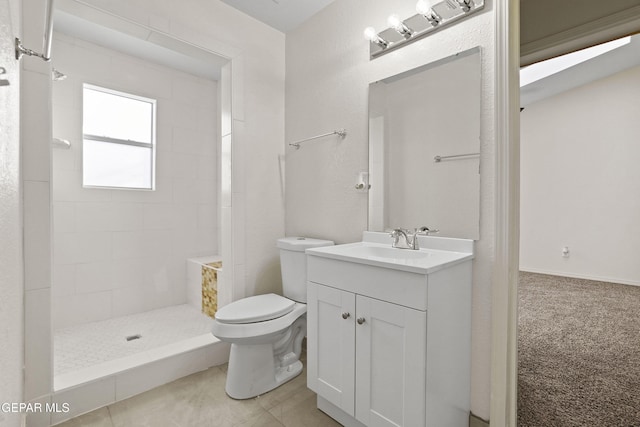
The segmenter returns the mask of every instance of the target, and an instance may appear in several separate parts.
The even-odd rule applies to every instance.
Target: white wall
[[[19,115],[20,81],[19,64],[14,60],[12,47],[14,32],[19,30],[19,5],[17,1],[0,2],[0,64],[7,71],[0,76],[0,80],[9,82],[9,86],[0,86],[0,170],[0,240],[2,247],[0,255],[0,339],[3,349],[0,353],[0,377],[2,381],[0,388],[0,402],[20,402],[23,398],[23,385],[22,366],[24,358],[23,324],[24,308],[23,302],[24,292],[22,241],[20,162]],[[0,427],[16,427],[20,425],[20,416],[16,414],[8,414],[0,412]]]
[[[640,265],[637,260],[640,249],[640,170],[637,163],[640,158],[640,122],[638,118],[640,111],[640,67],[636,67],[527,106],[521,114],[521,239],[520,265],[522,270],[640,285]],[[564,259],[561,252],[564,245],[570,248],[570,256]]]
[[[367,195],[354,189],[357,173],[368,169],[368,117],[367,108],[369,83],[480,45],[482,53],[481,143],[481,176],[480,239],[476,245],[476,257],[474,263],[472,347],[472,412],[484,419],[489,419],[490,383],[490,369],[491,265],[493,257],[494,217],[494,11],[490,1],[483,12],[394,52],[370,61],[368,43],[361,34],[366,25],[384,29],[387,16],[394,12],[404,17],[415,14],[415,0],[394,1],[385,0],[363,3],[357,0],[337,0],[287,36],[286,127],[286,142],[319,134],[345,127],[349,135],[343,140],[328,138],[304,145],[300,150],[286,149],[286,235],[302,235],[332,239],[339,243],[358,241],[367,226]]]
[[[218,134],[217,83],[56,32],[54,39],[54,67],[67,75],[67,79],[53,83],[53,136],[71,140],[71,149],[53,149],[53,228],[54,232],[53,307],[53,329],[135,313],[186,302],[186,258],[216,254],[218,250],[217,161]],[[82,188],[82,83],[88,83],[157,100],[156,163],[156,189],[152,191]]]

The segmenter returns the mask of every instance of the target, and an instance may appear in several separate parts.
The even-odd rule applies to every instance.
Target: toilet
[[[231,343],[231,349],[225,389],[229,396],[236,399],[248,399],[267,392],[290,380],[302,372],[302,363],[299,359],[301,353],[302,341],[306,334],[306,310],[307,294],[305,249],[333,245],[333,241],[296,237],[287,237],[278,240],[284,296],[273,294],[258,295],[238,300],[221,308],[216,312],[212,333],[222,341]]]

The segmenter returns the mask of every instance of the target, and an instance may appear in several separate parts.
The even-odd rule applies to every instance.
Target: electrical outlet
[[[570,251],[568,246],[566,246],[562,248],[562,256],[566,258],[568,258],[570,254]]]

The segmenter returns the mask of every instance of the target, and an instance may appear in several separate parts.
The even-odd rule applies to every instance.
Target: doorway
[[[633,91],[640,78],[640,62],[636,59],[640,40],[634,35],[525,67],[521,70],[520,207],[520,256],[518,338],[518,426],[555,425],[633,425],[640,419],[640,411],[629,397],[637,394],[640,369],[633,344],[640,324],[632,312],[640,303],[640,271],[632,255],[640,249],[640,239],[634,239],[640,205],[635,195],[640,191],[634,165],[640,153],[636,143],[640,128],[634,119],[640,109]]]

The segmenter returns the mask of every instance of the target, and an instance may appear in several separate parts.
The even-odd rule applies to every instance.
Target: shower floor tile
[[[54,332],[54,377],[135,355],[140,353],[174,344],[200,336],[210,334],[213,320],[191,306],[185,304],[122,317],[65,328]]]

